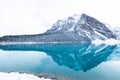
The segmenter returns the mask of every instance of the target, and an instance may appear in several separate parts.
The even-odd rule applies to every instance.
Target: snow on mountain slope
[[[120,40],[120,25],[113,25],[105,24],[114,34],[115,35],[118,37],[116,38]]]
[[[80,17],[81,16],[76,14],[63,20],[59,20],[54,24],[53,25],[51,29],[47,31],[48,33],[51,32],[55,32],[68,31],[74,31],[75,25],[78,21]]]
[[[50,33],[65,32],[76,32],[81,36],[89,38],[91,40],[99,39],[103,40],[112,38],[116,39],[116,37],[109,28],[106,27],[106,25],[97,20],[96,19],[85,14],[79,15],[76,14],[72,16],[67,18],[68,19],[63,20],[59,20],[54,24],[53,25],[51,29],[46,32],[46,33]]]

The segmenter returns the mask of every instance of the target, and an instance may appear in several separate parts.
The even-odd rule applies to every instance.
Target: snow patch
[[[108,38],[104,35],[103,35],[100,33],[94,30],[95,34],[100,35],[98,36],[105,38],[103,39],[107,39]]]
[[[13,72],[11,73],[6,73],[0,72],[0,80],[52,80],[50,79],[40,78],[36,76],[30,74],[22,73],[23,74]]]
[[[120,44],[120,41],[119,40],[111,39],[103,40],[97,39],[91,42],[96,45],[104,44],[113,45]]]
[[[106,26],[107,27],[112,31],[116,30],[114,31],[119,30],[120,30],[120,24],[110,24],[104,23]]]
[[[77,14],[74,14],[72,17],[77,21],[80,19],[81,15]]]
[[[74,31],[75,27],[75,25],[71,27],[68,31]]]

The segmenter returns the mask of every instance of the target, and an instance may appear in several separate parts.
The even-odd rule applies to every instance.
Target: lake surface
[[[29,72],[39,74],[39,73],[43,73],[55,75],[61,77],[68,77],[69,79],[70,80],[120,80],[120,46],[118,45],[107,45],[103,44],[99,45],[89,44],[9,44],[7,45],[0,45],[0,68],[0,72],[8,72],[12,71],[17,72]]]

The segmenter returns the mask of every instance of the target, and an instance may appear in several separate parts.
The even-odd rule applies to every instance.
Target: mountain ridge
[[[8,36],[4,36],[0,38],[0,42],[56,42],[61,43],[65,42],[76,43],[89,43],[93,40],[98,39],[104,40],[112,38],[114,39],[118,38],[114,34],[110,29],[106,27],[107,26],[96,19],[92,17],[88,16],[88,15],[83,13],[81,16],[77,15],[71,16],[66,19],[62,20],[58,20],[57,22],[53,24],[52,28],[48,30],[44,33],[43,34],[29,35],[22,35]]]

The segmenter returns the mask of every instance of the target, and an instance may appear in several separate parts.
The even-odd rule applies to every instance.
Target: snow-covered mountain
[[[99,39],[106,40],[104,39],[114,38],[115,40],[116,36],[112,33],[113,32],[109,30],[105,25],[105,24],[102,23],[97,20],[96,19],[89,16],[85,14],[80,15],[82,16],[78,15],[76,15],[66,18],[68,19],[63,20],[59,20],[54,24],[53,25],[51,29],[46,32],[47,33],[51,33],[66,32],[77,32],[78,35],[89,38],[90,40]]]
[[[51,29],[47,31],[47,33],[60,32],[70,31],[74,31],[75,30],[75,26],[78,21],[79,20],[81,15],[76,14],[72,16],[67,18],[68,19],[60,20],[59,20],[55,23],[53,25]]]
[[[117,39],[116,35],[108,28],[107,29],[106,25],[97,20],[96,19],[85,14],[80,15],[74,14],[76,15],[71,16],[66,19],[62,20],[59,20],[55,23],[53,25],[51,29],[42,34],[32,35],[28,35],[6,36],[2,36],[4,37],[0,38],[0,42],[11,42],[9,41],[14,42],[71,42],[84,43],[88,43],[92,41],[92,40],[99,39],[103,40],[113,38],[113,39]]]

